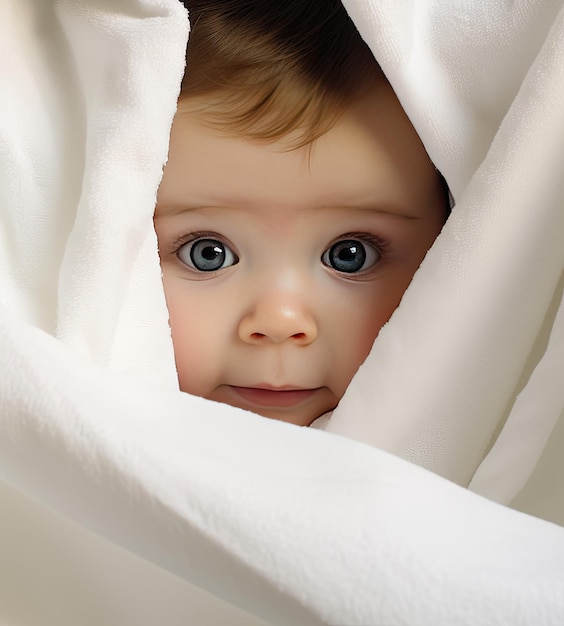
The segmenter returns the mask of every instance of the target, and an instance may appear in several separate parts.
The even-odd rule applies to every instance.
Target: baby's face
[[[179,113],[173,124],[170,153],[159,193],[155,221],[180,386],[184,391],[303,426],[336,406],[356,371],[367,356],[378,333],[398,305],[418,266],[442,227],[445,213],[444,195],[436,172],[391,89],[383,87],[379,94],[365,98],[312,146],[311,153],[308,148],[289,150],[284,143],[265,145],[217,135],[189,113]]]

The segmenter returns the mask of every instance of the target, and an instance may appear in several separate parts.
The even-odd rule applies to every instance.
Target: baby
[[[444,184],[386,79],[339,0],[185,0],[192,26],[178,111],[173,123],[169,159],[158,194],[155,222],[180,386],[184,391],[303,426],[335,408],[379,332],[398,305],[418,266],[443,226],[448,207]]]

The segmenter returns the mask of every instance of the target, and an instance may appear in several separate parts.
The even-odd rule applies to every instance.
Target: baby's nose
[[[293,293],[276,293],[270,292],[261,296],[251,310],[241,318],[238,331],[240,339],[246,343],[258,344],[265,343],[279,343],[290,341],[302,346],[308,345],[317,339],[318,332],[317,324],[313,313],[300,295]]]

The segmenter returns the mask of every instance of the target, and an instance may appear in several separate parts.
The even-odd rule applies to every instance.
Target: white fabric
[[[558,421],[564,418],[564,307],[560,307],[564,276],[564,115],[564,11],[562,1],[501,3],[472,1],[452,3],[431,0],[401,11],[393,2],[345,2],[397,92],[436,165],[444,173],[457,202],[453,215],[424,263],[393,320],[381,333],[371,355],[329,424],[329,430],[368,442],[414,461],[498,501],[509,504],[530,477]],[[554,469],[560,510],[551,516],[564,524],[564,454],[560,466]]]
[[[558,625],[564,622],[564,528],[500,505],[457,485],[455,481],[497,500],[563,522],[561,477],[563,336],[562,290],[563,250],[564,42],[562,2],[521,3],[347,0],[346,5],[385,70],[457,200],[455,212],[326,429],[348,437],[294,427],[178,393],[152,222],[152,213],[182,69],[188,19],[177,0],[7,0],[0,5],[0,506],[0,622],[2,626],[295,625]],[[363,442],[400,454],[451,481]]]

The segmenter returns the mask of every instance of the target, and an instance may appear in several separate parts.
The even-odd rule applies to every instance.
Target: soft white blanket
[[[189,22],[177,0],[4,0],[0,10],[0,624],[8,626],[291,625],[559,625],[564,623],[564,529],[539,517],[564,524],[562,443],[564,439],[564,307],[560,305],[564,281],[564,11],[561,1],[516,2],[423,0],[416,3],[346,0],[346,6],[386,72],[439,169],[446,175],[457,203],[453,215],[326,429],[347,437],[287,425],[178,393],[151,217],[180,80]]]

